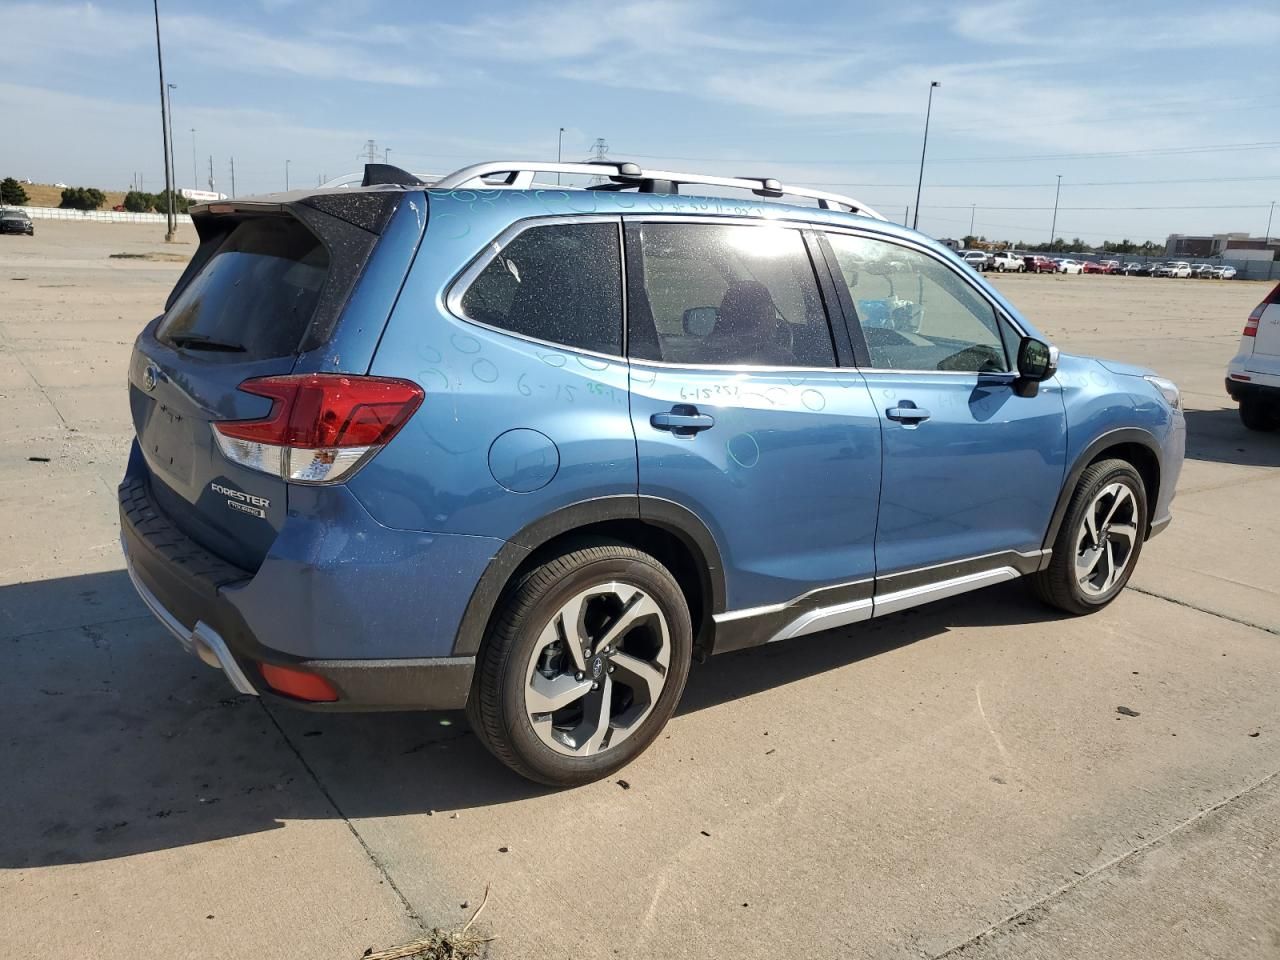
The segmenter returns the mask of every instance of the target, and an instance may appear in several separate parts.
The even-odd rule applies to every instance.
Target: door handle
[[[713,417],[699,412],[696,406],[685,404],[675,404],[669,412],[662,412],[651,414],[650,423],[655,429],[671,431],[675,436],[682,438],[691,438],[701,431],[711,428],[715,422]]]
[[[931,415],[929,411],[918,407],[908,401],[903,401],[902,405],[886,410],[886,415],[889,419],[910,425],[914,425],[929,419]]]

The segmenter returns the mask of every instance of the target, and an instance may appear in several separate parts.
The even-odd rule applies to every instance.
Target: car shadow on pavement
[[[487,753],[459,714],[315,714],[274,707],[234,693],[220,674],[186,654],[140,605],[123,571],[114,571],[0,588],[0,725],[0,869],[89,862],[242,837],[285,827],[289,821],[419,815],[449,816],[464,809],[521,801],[550,791],[516,777]],[[1054,618],[1012,584],[861,625],[714,658],[693,670],[679,713],[688,714],[846,665],[963,626],[1035,622]]]
[[[1280,431],[1271,434],[1245,429],[1235,408],[1214,410],[1185,410],[1187,427],[1186,456],[1190,459],[1212,462],[1253,466],[1280,466]]]

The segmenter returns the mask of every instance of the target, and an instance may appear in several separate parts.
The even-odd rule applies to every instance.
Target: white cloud
[[[162,38],[171,58],[177,53],[236,73],[281,74],[410,87],[430,87],[440,80],[407,51],[399,59],[388,57],[385,49],[371,50],[375,36],[385,42],[385,35],[375,35],[366,30],[342,34],[330,31],[314,35],[293,28],[283,37],[247,26],[200,15],[176,14],[161,17]],[[0,3],[0,15],[12,37],[20,37],[22,42],[6,44],[6,60],[49,70],[66,57],[112,60],[124,54],[140,54],[153,48],[154,22],[150,15],[105,10],[97,4]]]
[[[1122,8],[1076,11],[1025,0],[995,0],[976,4],[956,4],[947,10],[953,32],[967,40],[986,45],[1033,45],[1042,50],[1072,51],[1082,58],[1096,58],[1119,51],[1173,51],[1222,47],[1239,48],[1266,46],[1280,40],[1280,15],[1272,5],[1240,4],[1215,4],[1210,7],[1181,8],[1173,4],[1135,14]]]

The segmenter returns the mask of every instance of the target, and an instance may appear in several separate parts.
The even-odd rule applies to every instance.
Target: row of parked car
[[[979,271],[1079,274],[1116,274],[1160,277],[1230,279],[1236,276],[1237,270],[1229,265],[1200,263],[1194,264],[1183,261],[1140,263],[1115,260],[1092,261],[1003,251],[991,253],[979,250],[963,250],[958,253],[970,266]]]

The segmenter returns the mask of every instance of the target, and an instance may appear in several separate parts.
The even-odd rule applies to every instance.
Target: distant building
[[[1280,251],[1280,238],[1253,238],[1246,232],[1234,232],[1203,236],[1173,234],[1169,235],[1166,242],[1165,257],[1198,258],[1221,257],[1231,259],[1272,260]]]
[[[188,200],[195,202],[208,202],[228,199],[227,195],[219,192],[186,188],[179,188],[178,194]]]

